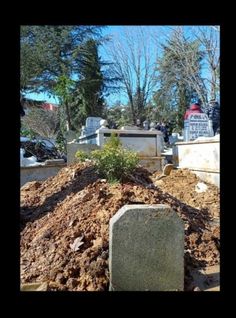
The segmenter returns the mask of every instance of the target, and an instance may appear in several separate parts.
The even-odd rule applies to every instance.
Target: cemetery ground
[[[74,164],[61,169],[57,176],[50,178],[43,182],[30,182],[21,188],[21,284],[32,283],[42,283],[41,290],[56,291],[107,291],[109,287],[109,271],[108,267],[109,245],[109,220],[121,207],[127,204],[167,204],[183,219],[185,227],[185,249],[184,253],[185,273],[184,291],[189,291],[206,288],[211,282],[205,278],[204,286],[199,283],[194,272],[200,268],[205,269],[218,267],[220,259],[219,189],[215,186],[208,184],[206,191],[200,192],[197,186],[200,180],[187,169],[172,170],[169,176],[158,178],[161,173],[151,174],[143,168],[137,168],[131,177],[121,183],[110,184],[104,179],[99,178],[93,167],[87,162]]]

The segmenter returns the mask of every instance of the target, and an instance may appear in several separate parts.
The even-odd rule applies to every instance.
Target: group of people
[[[164,141],[166,143],[170,142],[169,141],[169,137],[171,134],[171,125],[168,123],[160,122],[160,123],[158,122],[154,128],[157,130],[161,131],[163,135]]]
[[[158,130],[162,132],[165,143],[168,143],[169,139],[169,137],[171,134],[171,125],[170,123],[158,122],[151,122],[150,124],[148,120],[145,120],[143,123],[143,129],[146,130],[153,129]],[[140,120],[137,120],[137,126],[140,127],[141,127]]]
[[[189,119],[187,118],[191,115],[189,114],[200,113],[205,113],[212,122],[212,126],[214,134],[215,135],[220,133],[220,106],[218,102],[214,99],[215,100],[212,99],[205,108],[204,111],[201,108],[201,102],[199,101],[190,105],[190,108],[185,112],[184,116],[184,120]],[[151,126],[147,120],[143,122],[143,128],[147,130],[151,128],[153,128],[162,132],[163,134],[164,139],[165,143],[169,143],[169,137],[172,133],[171,124],[169,123],[160,122],[156,123],[151,123]]]

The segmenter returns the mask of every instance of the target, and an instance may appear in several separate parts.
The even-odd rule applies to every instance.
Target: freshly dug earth
[[[194,286],[190,271],[194,268],[219,264],[219,191],[217,187],[208,184],[206,192],[199,193],[194,190],[199,181],[196,176],[185,169],[173,170],[169,176],[157,181],[159,174],[151,174],[142,168],[138,168],[133,175],[121,184],[108,184],[105,179],[100,179],[92,166],[88,163],[78,163],[62,169],[57,176],[49,178],[44,182],[30,182],[21,188],[21,284],[37,282],[47,282],[47,290],[92,291],[107,291],[109,286],[108,254],[109,244],[109,220],[124,204],[169,204],[185,222],[185,290],[193,290]]]

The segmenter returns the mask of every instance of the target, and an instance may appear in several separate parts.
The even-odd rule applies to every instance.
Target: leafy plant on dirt
[[[83,151],[80,150],[76,152],[75,157],[79,162],[84,162],[87,160],[85,159],[90,159],[90,155],[87,153]]]
[[[80,150],[76,152],[75,157],[81,162],[88,160],[92,160],[96,167],[99,174],[103,177],[107,179],[109,183],[115,183],[120,181],[126,176],[132,172],[136,167],[139,161],[138,157],[136,153],[123,148],[120,139],[112,132],[111,136],[101,150],[95,150],[90,153],[85,152]]]
[[[100,175],[105,178],[110,182],[120,181],[135,169],[138,163],[138,158],[137,154],[133,152],[123,148],[119,139],[115,134],[112,134],[110,138],[101,150],[96,150],[91,152],[91,157],[94,161],[96,167]]]

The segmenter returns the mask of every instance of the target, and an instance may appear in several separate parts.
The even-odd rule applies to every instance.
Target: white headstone
[[[185,122],[185,141],[192,141],[198,138],[199,137],[209,137],[211,134],[210,129],[208,116],[206,114],[202,113],[197,113],[193,114],[190,114],[189,118]]]
[[[96,130],[100,128],[100,121],[103,119],[100,117],[87,117],[86,122],[86,134],[91,134],[95,132]]]
[[[148,130],[149,128],[149,123],[146,119],[143,123],[143,126],[144,130]]]
[[[100,122],[100,128],[107,128],[108,124],[107,120],[103,119],[101,119]]]
[[[84,126],[82,126],[81,131],[81,136],[85,136],[86,134],[86,127]]]
[[[151,122],[150,125],[150,130],[153,130],[151,131],[156,130],[155,128],[156,124],[153,122]]]

